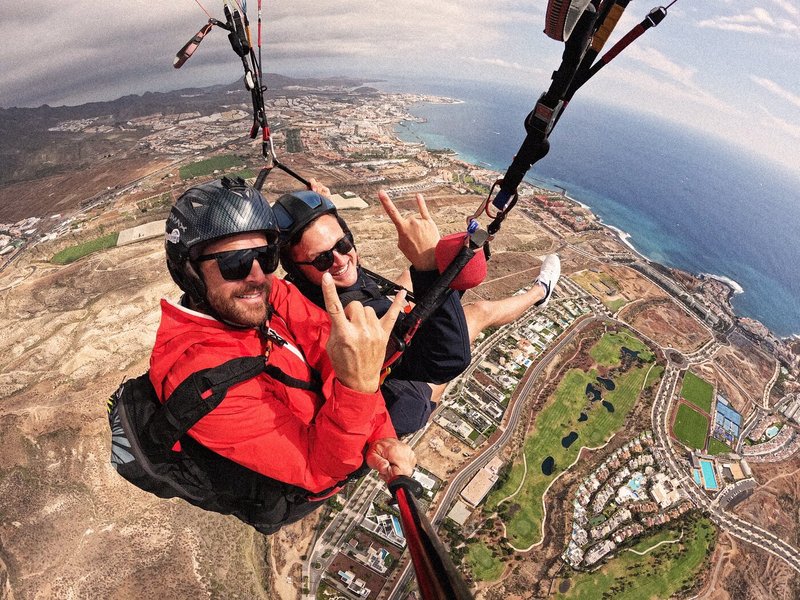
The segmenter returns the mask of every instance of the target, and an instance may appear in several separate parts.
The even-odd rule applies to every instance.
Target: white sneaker
[[[534,306],[543,307],[547,305],[553,293],[560,276],[561,270],[560,260],[557,254],[546,255],[543,260],[539,274],[533,283],[541,283],[545,289],[545,294],[544,298],[537,302]]]

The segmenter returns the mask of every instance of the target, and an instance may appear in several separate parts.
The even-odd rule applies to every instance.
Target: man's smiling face
[[[273,274],[263,272],[257,260],[253,260],[248,274],[243,279],[231,281],[223,278],[216,261],[212,259],[198,262],[207,291],[206,297],[210,305],[224,320],[250,327],[258,327],[266,320],[268,300]],[[203,255],[262,247],[268,244],[265,234],[261,232],[251,232],[231,236],[211,243],[203,249]]]
[[[357,272],[358,256],[355,247],[345,254],[341,254],[334,249],[338,241],[345,237],[345,233],[334,215],[326,214],[317,219],[305,229],[300,240],[291,250],[292,260],[296,262],[311,262],[319,255],[328,251],[332,251],[333,264],[325,271],[320,271],[312,265],[297,265],[309,281],[316,285],[321,285],[322,276],[324,272],[330,273],[337,287],[343,288],[353,285],[357,280]]]

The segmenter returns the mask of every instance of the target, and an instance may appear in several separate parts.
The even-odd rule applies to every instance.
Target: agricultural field
[[[655,598],[669,598],[678,592],[691,590],[694,585],[696,577],[701,570],[716,541],[716,530],[708,519],[691,513],[687,517],[665,529],[644,538],[631,548],[623,550],[596,571],[589,573],[580,573],[569,579],[562,580],[557,597],[566,600],[649,600]]]
[[[182,180],[186,180],[196,177],[211,175],[216,171],[225,172],[234,167],[244,167],[245,160],[235,155],[221,155],[180,167],[180,176]],[[228,175],[240,175],[245,178],[255,176],[251,171],[242,169],[246,173],[228,173]]]
[[[589,386],[599,387],[597,367],[585,371],[575,368],[569,370],[534,421],[524,445],[524,458],[515,462],[507,478],[501,487],[490,494],[486,504],[486,511],[497,511],[505,523],[509,542],[518,549],[524,549],[540,540],[544,511],[543,495],[555,478],[575,462],[582,447],[600,447],[624,424],[627,416],[642,392],[645,382],[652,384],[658,381],[663,368],[654,364],[652,354],[647,353],[650,362],[641,365],[634,363],[627,371],[608,374],[613,381],[613,389],[603,389],[601,398],[591,399],[587,392]],[[618,334],[606,333],[589,352],[593,356],[598,356],[607,363],[613,362],[615,354],[620,354],[622,347],[642,347],[640,342],[626,333]]]
[[[66,265],[95,252],[116,246],[119,234],[117,232],[110,234],[87,241],[64,249],[57,253],[51,258],[51,262],[60,265]]]
[[[700,450],[704,449],[706,438],[709,428],[709,419],[688,405],[680,403],[673,425],[673,432],[676,438],[685,445],[690,448]]]
[[[681,392],[681,396],[696,407],[710,414],[714,388],[711,384],[695,375],[691,371],[687,371],[683,381]]]

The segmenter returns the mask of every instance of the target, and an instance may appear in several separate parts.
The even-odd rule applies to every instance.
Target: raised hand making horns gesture
[[[423,194],[417,194],[416,198],[419,214],[403,217],[386,192],[382,190],[377,194],[385,211],[394,224],[398,234],[398,247],[416,270],[421,271],[430,271],[436,269],[435,248],[440,239],[440,233],[428,210]]]
[[[387,312],[379,320],[372,307],[364,307],[359,301],[353,301],[343,308],[330,273],[325,273],[322,278],[322,290],[326,309],[331,319],[331,330],[326,349],[339,382],[354,390],[371,394],[377,390],[380,382],[380,374],[384,359],[389,336],[400,312],[405,298],[405,291],[398,293]]]

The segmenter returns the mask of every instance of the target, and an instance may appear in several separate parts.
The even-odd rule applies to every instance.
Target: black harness
[[[317,494],[294,485],[279,481],[251,470],[204,447],[186,434],[196,423],[220,404],[231,387],[264,373],[287,386],[313,391],[320,390],[319,374],[308,382],[289,376],[275,366],[265,364],[264,356],[234,358],[217,367],[199,371],[186,378],[162,405],[146,373],[120,385],[108,401],[109,420],[112,436],[111,463],[120,475],[138,487],[162,498],[178,497],[205,510],[232,515],[265,534],[274,533],[283,525],[300,519],[314,510],[337,485]],[[347,480],[361,475],[363,468],[348,476]],[[181,450],[174,449],[179,441]]]

